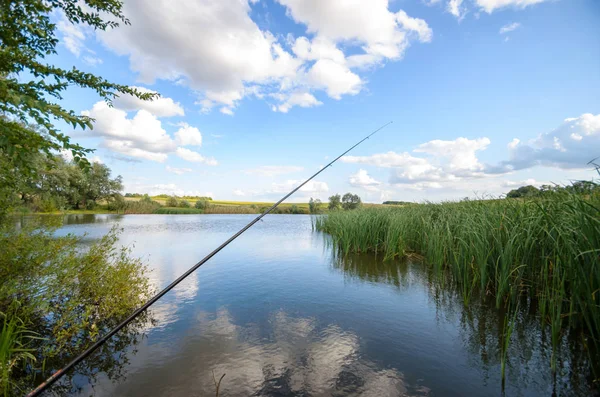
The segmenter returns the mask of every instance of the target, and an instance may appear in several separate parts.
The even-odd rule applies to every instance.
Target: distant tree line
[[[576,181],[571,184],[566,186],[554,185],[543,185],[538,188],[532,185],[523,186],[510,191],[506,194],[506,198],[529,198],[540,197],[550,193],[555,193],[564,192],[587,195],[596,192],[600,192],[600,185],[592,181]]]
[[[19,176],[14,179],[9,200],[12,207],[25,207],[35,211],[48,212],[66,209],[94,209],[100,201],[109,202],[118,199],[123,186],[121,176],[112,177],[110,168],[105,165],[95,162],[84,168],[72,161],[66,161],[63,157],[56,155],[48,155],[41,152],[31,158],[36,172],[14,174]]]
[[[388,205],[406,205],[413,204],[415,203],[403,201],[385,201],[381,204]]]

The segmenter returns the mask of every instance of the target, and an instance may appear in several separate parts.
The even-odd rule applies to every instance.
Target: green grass
[[[523,299],[537,302],[544,327],[550,329],[553,350],[552,369],[556,371],[557,360],[556,355],[561,339],[568,332],[581,337],[590,352],[599,350],[600,344],[600,196],[585,197],[567,193],[556,193],[534,200],[495,200],[452,203],[411,205],[399,208],[384,207],[334,212],[315,220],[315,228],[331,235],[334,244],[342,253],[359,252],[374,252],[388,258],[420,254],[436,276],[449,278],[462,294],[465,304],[475,295],[493,298],[497,307],[515,307]]]

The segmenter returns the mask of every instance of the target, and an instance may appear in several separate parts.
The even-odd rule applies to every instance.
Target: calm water
[[[220,396],[360,396],[480,396],[501,395],[499,344],[502,313],[476,303],[465,310],[459,297],[432,284],[422,266],[415,263],[384,263],[371,256],[356,256],[340,260],[333,255],[324,235],[312,231],[310,217],[299,215],[273,215],[266,218],[229,246],[154,306],[153,313],[156,323],[147,327],[147,336],[129,349],[121,375],[101,373],[92,386],[82,377],[77,378],[81,395],[117,396],[214,396],[213,371],[217,379],[224,373]],[[120,240],[151,266],[153,283],[158,287],[165,286],[251,219],[252,215],[88,215],[68,216],[60,233],[88,234],[85,240],[89,244],[118,223],[124,230]],[[585,380],[565,352],[563,370],[554,383],[549,368],[550,352],[542,347],[545,334],[539,329],[540,319],[524,313],[511,343],[505,395],[546,396],[556,390],[562,395],[589,395]]]

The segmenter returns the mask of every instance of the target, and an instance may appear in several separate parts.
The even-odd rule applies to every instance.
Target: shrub
[[[209,201],[205,199],[197,200],[194,206],[197,209],[202,209],[202,210],[206,209],[210,206],[210,202]]]
[[[37,223],[15,228],[11,225],[0,225],[0,281],[0,312],[5,314],[0,328],[10,326],[18,335],[13,332],[11,337],[3,330],[0,340],[25,349],[31,356],[13,356],[17,361],[12,370],[5,368],[5,360],[1,364],[3,373],[9,373],[10,385],[33,387],[34,377],[45,377],[62,366],[65,362],[91,345],[94,341],[121,321],[150,297],[152,291],[146,273],[146,267],[139,260],[130,258],[128,248],[118,248],[118,230],[114,229],[87,249],[82,249],[81,238],[72,236],[57,237],[52,229]],[[147,318],[143,316],[113,337],[110,342],[78,367],[78,373],[93,378],[98,368],[112,368],[108,373],[117,375],[123,365],[117,353],[134,342]],[[73,376],[72,371],[55,390],[60,394],[65,394],[70,390],[69,377]],[[13,390],[10,394],[22,395],[24,390]],[[34,361],[43,365],[45,371],[33,365]],[[30,339],[33,331],[42,339]],[[6,359],[6,352],[0,352],[0,358]]]
[[[186,200],[183,199],[179,201],[179,203],[178,207],[183,208],[189,208],[191,207],[190,203]]]
[[[177,207],[179,203],[179,202],[175,196],[169,196],[166,201],[165,204],[165,206],[170,207]]]

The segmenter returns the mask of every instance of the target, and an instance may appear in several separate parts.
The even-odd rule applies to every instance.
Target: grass
[[[355,252],[374,252],[386,258],[401,257],[416,253],[421,255],[437,277],[448,277],[461,293],[464,301],[467,305],[473,295],[492,298],[498,308],[515,307],[524,299],[536,302],[545,328],[550,330],[553,351],[552,370],[557,371],[557,353],[560,342],[566,331],[579,336],[590,353],[599,351],[600,343],[600,194],[585,197],[567,193],[557,193],[533,200],[503,200],[469,201],[453,203],[411,205],[399,208],[385,207],[334,212],[316,219],[313,227],[331,235],[334,245],[344,254]]]
[[[21,384],[15,380],[12,373],[15,371],[32,364],[36,361],[36,357],[32,354],[35,350],[28,347],[29,342],[33,339],[39,339],[34,332],[29,331],[22,320],[12,313],[0,313],[0,320],[2,323],[0,330],[0,386],[1,394],[6,397],[11,395],[22,394]]]

